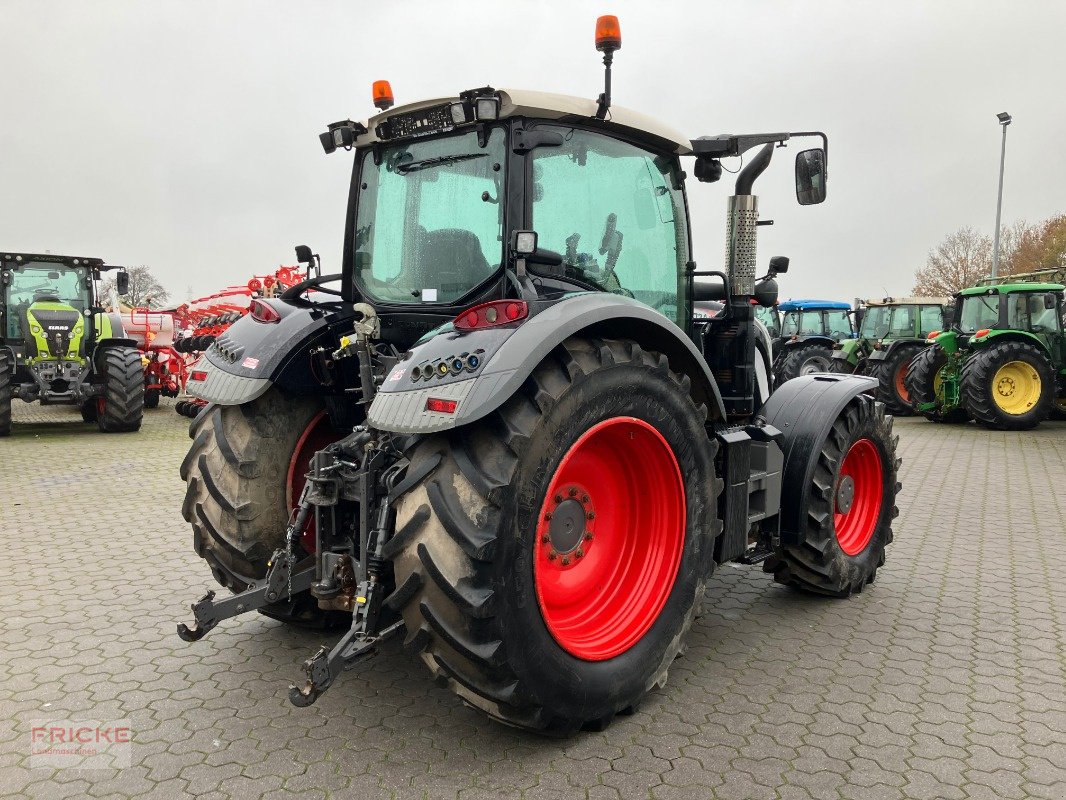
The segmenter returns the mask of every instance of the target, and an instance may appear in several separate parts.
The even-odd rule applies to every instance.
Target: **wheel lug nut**
[[[552,513],[546,513],[544,517],[545,522],[546,521],[551,521],[552,517]]]
[[[549,560],[554,560],[557,556],[558,554],[554,549],[549,552],[548,556]]]
[[[581,501],[584,504],[588,504],[590,501],[590,497],[586,494],[582,496]]]
[[[575,551],[575,557],[580,558],[584,556],[585,554],[583,549],[579,548]]]
[[[571,497],[575,497],[578,493],[576,489],[574,488],[570,488],[568,492],[569,496]]]
[[[550,541],[550,536],[546,534],[543,534],[541,538],[541,542],[544,543],[549,543]]]
[[[563,557],[561,561],[562,565],[566,566],[570,564],[570,561],[569,557]]]
[[[593,539],[593,534],[590,532],[585,532],[583,537],[585,541],[589,541]]]
[[[595,518],[595,513],[591,511],[587,512],[586,517],[589,520],[594,520]]]
[[[563,497],[558,494],[554,496],[554,500],[556,504],[561,504],[563,501]]]

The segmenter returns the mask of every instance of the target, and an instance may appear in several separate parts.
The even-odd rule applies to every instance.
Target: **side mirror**
[[[309,265],[313,263],[314,257],[311,248],[305,245],[297,245],[295,251],[298,263]]]
[[[818,204],[824,201],[826,197],[826,184],[825,151],[819,147],[799,152],[796,157],[795,166],[796,188],[797,199],[800,205]]]
[[[787,273],[789,267],[790,259],[785,256],[773,256],[769,262],[769,272],[773,274],[783,274]]]
[[[116,276],[116,290],[118,295],[121,296],[128,294],[129,290],[129,274],[125,271],[119,271]]]
[[[1056,308],[1057,304],[1057,296],[1053,293],[1049,293],[1044,295],[1043,302],[1045,310],[1052,310]]]
[[[715,301],[725,301],[728,297],[728,293],[727,288],[724,282],[717,281],[703,280],[696,278],[693,284],[692,300],[696,302]]]

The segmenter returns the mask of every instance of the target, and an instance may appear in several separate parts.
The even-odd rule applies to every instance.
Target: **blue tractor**
[[[781,317],[780,335],[774,342],[774,373],[777,386],[795,377],[830,371],[834,346],[841,341],[856,337],[851,307],[848,303],[837,301],[808,299],[782,301],[777,307]]]

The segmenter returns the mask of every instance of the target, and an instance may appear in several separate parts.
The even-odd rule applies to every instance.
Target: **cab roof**
[[[12,253],[0,251],[0,260],[6,263],[10,262],[16,265],[32,262],[44,262],[62,264],[69,266],[88,266],[98,270],[103,270],[117,268],[104,265],[104,259],[88,257],[80,257],[50,254]]]
[[[783,312],[801,310],[851,310],[850,304],[840,301],[835,301],[811,299],[790,299],[778,304],[778,309]]]
[[[635,135],[660,148],[682,155],[691,154],[691,142],[685,135],[654,118],[612,103],[605,121],[596,120],[597,102],[589,98],[519,89],[499,89],[498,93],[501,101],[499,118],[522,116],[557,120],[564,122],[592,121],[608,130],[615,128]],[[434,98],[394,107],[365,121],[368,132],[358,137],[355,144],[360,147],[380,140],[376,132],[378,125],[392,116],[460,101],[459,96]]]
[[[981,286],[966,288],[959,292],[959,296],[968,296],[998,294],[1021,292],[1061,292],[1066,288],[1063,284],[1053,283],[1015,283],[1011,284],[1002,284],[995,286]]]
[[[888,297],[877,299],[868,299],[863,301],[866,306],[870,307],[894,305],[949,305],[952,300],[948,297],[933,297],[912,296],[898,298]]]

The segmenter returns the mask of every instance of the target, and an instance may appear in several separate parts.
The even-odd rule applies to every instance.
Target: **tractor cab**
[[[838,301],[800,299],[781,302],[777,307],[781,318],[780,336],[775,340],[775,379],[779,384],[799,376],[830,371],[834,347],[838,346],[840,342],[854,338],[856,334],[850,304]]]
[[[97,420],[100,404],[96,400],[107,395],[101,381],[108,350],[129,347],[134,343],[126,339],[118,315],[105,313],[98,305],[97,284],[102,272],[111,269],[101,259],[38,254],[0,253],[0,372],[3,376],[0,398],[0,411],[9,409],[11,399],[16,397],[28,402],[82,405],[87,421]],[[128,278],[123,270],[117,280],[119,294],[125,291]],[[0,435],[5,435],[10,425],[5,411],[0,428]],[[129,425],[124,418],[110,425],[114,431]],[[133,359],[128,352],[122,351],[123,359]]]

